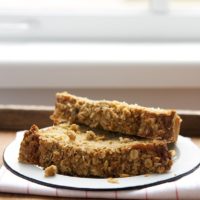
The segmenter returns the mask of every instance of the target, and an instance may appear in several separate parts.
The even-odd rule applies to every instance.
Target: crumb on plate
[[[57,173],[57,167],[55,165],[51,165],[44,170],[45,175],[44,173],[45,177],[55,176]]]
[[[119,182],[117,179],[113,178],[109,178],[106,180],[110,183],[114,184],[118,184]]]

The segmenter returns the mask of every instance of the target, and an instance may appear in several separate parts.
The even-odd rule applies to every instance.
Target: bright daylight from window
[[[81,41],[85,40],[90,41],[125,41],[129,40],[140,41],[147,41],[158,40],[162,41],[173,40],[189,40],[200,39],[200,27],[195,25],[199,23],[200,15],[198,11],[200,7],[200,0],[194,0],[113,0],[62,0],[58,1],[48,0],[38,0],[34,1],[18,0],[15,1],[8,0],[4,1],[0,1],[1,6],[0,33],[0,39],[9,40],[23,40],[27,39],[34,40],[56,40]]]
[[[105,97],[123,99],[117,95],[119,90],[129,103],[133,97],[128,94],[132,91],[137,97],[136,101],[146,105],[168,106],[166,98],[156,98],[156,95],[173,96],[174,100],[170,102],[169,106],[181,108],[187,107],[192,109],[197,108],[200,94],[197,90],[200,84],[198,64],[200,60],[199,55],[200,25],[200,0],[72,0],[0,0],[0,89],[3,93],[2,102],[12,102],[12,95],[16,93],[15,88],[21,92],[15,100],[16,104],[30,103],[32,98],[37,96],[30,92],[30,99],[25,100],[21,97],[31,88],[39,95],[44,88],[42,102],[35,100],[35,104],[49,104],[46,100],[52,93],[60,88],[79,89],[86,90],[88,94],[95,98],[101,97],[107,89],[116,88],[112,93],[107,92]],[[187,99],[187,105],[182,101],[178,101],[186,94],[191,97]],[[147,91],[156,94],[146,101]],[[102,92],[96,93],[90,91],[98,88]],[[55,72],[59,78],[54,80]],[[180,66],[182,78],[178,78],[180,73]],[[11,77],[9,82],[7,76]],[[38,77],[37,82],[34,77]],[[48,76],[45,75],[48,70]]]

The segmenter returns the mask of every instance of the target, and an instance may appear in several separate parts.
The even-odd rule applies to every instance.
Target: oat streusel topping
[[[19,157],[19,161],[23,163],[35,164],[44,167],[46,176],[55,175],[55,165],[56,167],[57,173],[85,177],[122,177],[143,174],[160,173],[164,173],[171,169],[172,161],[172,155],[169,151],[166,142],[156,140],[136,138],[129,136],[116,133],[107,132],[102,130],[92,129],[85,126],[80,126],[77,128],[73,123],[72,125],[63,123],[59,125],[48,128],[44,130],[40,130],[37,126],[33,125],[30,130],[25,133],[20,149]]]
[[[176,111],[172,110],[168,110],[142,107],[138,105],[131,105],[124,102],[112,101],[93,101],[86,98],[77,97],[66,92],[56,94],[57,100],[54,113],[51,117],[55,124],[66,122],[81,124],[88,126],[91,128],[99,128],[104,130],[123,133],[123,134],[134,135],[146,138],[157,139],[163,139],[169,142],[175,142],[179,133],[180,129],[181,120]]]

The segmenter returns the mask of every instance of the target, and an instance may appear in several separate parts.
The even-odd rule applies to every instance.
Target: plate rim
[[[5,152],[7,148],[15,142],[17,142],[17,138],[16,138],[4,149],[3,156],[3,162],[5,167],[12,173],[18,176],[19,177],[37,184],[53,188],[64,189],[76,190],[83,191],[119,191],[135,189],[142,189],[153,186],[178,180],[179,179],[190,174],[200,167],[200,159],[198,163],[198,164],[188,171],[184,173],[177,175],[173,177],[167,178],[163,180],[155,181],[154,182],[141,185],[133,186],[128,186],[112,188],[95,188],[79,187],[75,187],[63,185],[59,185],[51,183],[32,178],[21,173],[12,168],[6,161],[5,158]],[[85,178],[83,177],[78,177],[81,178]],[[103,178],[106,179],[108,178]]]
[[[11,172],[19,177],[37,184],[53,188],[64,189],[76,190],[83,191],[118,191],[134,189],[143,189],[149,187],[155,186],[161,184],[175,181],[181,178],[190,174],[200,167],[200,163],[192,169],[191,170],[187,172],[176,176],[171,178],[160,181],[157,181],[153,183],[141,185],[139,186],[129,186],[121,188],[98,188],[90,188],[90,189],[82,187],[78,187],[64,186],[53,184],[45,182],[35,179],[31,178],[20,173],[12,169],[6,162],[3,156],[3,161],[6,168]]]

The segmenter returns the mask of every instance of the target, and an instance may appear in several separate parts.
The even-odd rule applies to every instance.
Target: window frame
[[[185,11],[180,12],[169,9],[169,0],[149,0],[149,9],[147,10],[134,11],[133,13],[128,12],[108,13],[103,12],[93,13],[72,12],[68,13],[63,11],[42,11],[26,10],[10,11],[8,10],[0,13],[0,40],[7,41],[19,41],[23,40],[38,41],[128,41],[126,42],[135,41],[200,41],[200,26],[196,26],[200,23],[200,12],[195,12]]]

